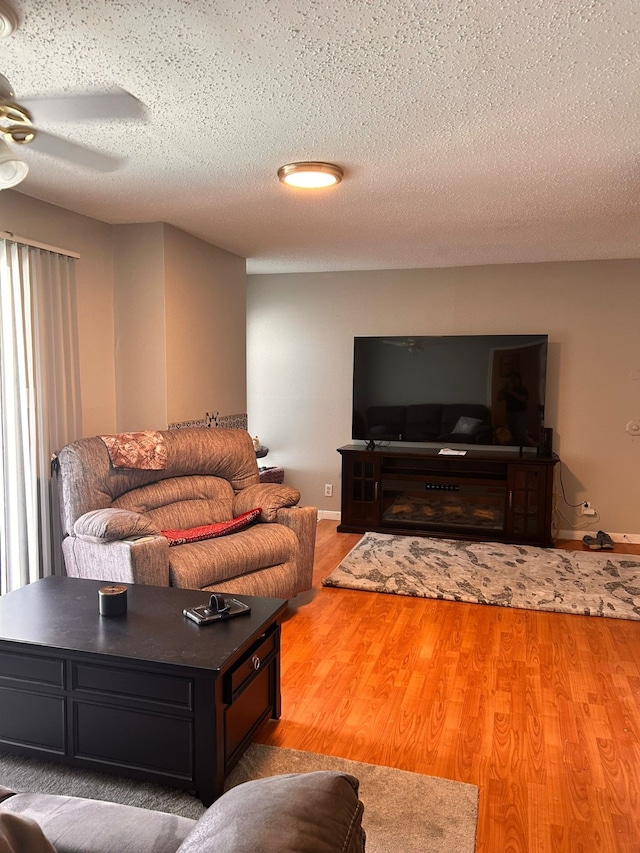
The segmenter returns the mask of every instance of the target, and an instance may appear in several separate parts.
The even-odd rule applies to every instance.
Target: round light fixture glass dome
[[[336,185],[342,180],[343,170],[335,164],[313,161],[286,164],[278,169],[278,177],[281,182],[293,187],[312,189],[324,188]]]
[[[27,175],[29,168],[27,163],[18,158],[4,141],[0,139],[0,190],[13,187],[20,183]]]
[[[0,39],[8,38],[18,27],[18,17],[14,10],[4,0],[0,0]]]

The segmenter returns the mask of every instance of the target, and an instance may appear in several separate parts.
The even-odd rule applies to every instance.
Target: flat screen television
[[[425,336],[375,336],[354,338],[352,439],[370,442],[434,442],[446,447],[455,444],[486,445],[512,447],[537,447],[543,445],[543,438],[548,335],[493,335]]]

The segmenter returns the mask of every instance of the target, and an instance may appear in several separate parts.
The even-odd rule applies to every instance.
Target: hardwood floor
[[[321,521],[318,526],[313,595],[291,611],[283,626],[281,721],[267,725],[257,738],[263,743],[327,754],[472,783],[480,788],[477,853],[628,853],[640,851],[640,622],[559,614],[324,588],[319,583],[358,541],[359,535],[337,534],[335,522]],[[640,546],[616,546],[616,552],[640,553]],[[578,541],[561,546],[582,548]]]

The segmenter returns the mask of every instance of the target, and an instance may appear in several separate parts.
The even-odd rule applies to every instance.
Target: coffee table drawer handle
[[[254,654],[251,659],[253,666],[253,667],[255,671],[259,670],[261,665],[261,661],[258,655]]]

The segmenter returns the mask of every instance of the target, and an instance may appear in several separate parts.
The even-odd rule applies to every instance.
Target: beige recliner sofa
[[[261,483],[251,436],[245,430],[196,428],[152,432],[157,449],[161,450],[150,469],[143,460],[125,463],[143,467],[116,467],[108,441],[118,436],[81,438],[59,450],[57,461],[64,558],[67,575],[116,582],[150,584],[289,599],[311,588],[317,514],[316,507],[298,507],[299,491],[282,484]],[[229,520],[260,507],[259,518],[244,529],[214,538],[171,546],[160,530],[184,530]]]

